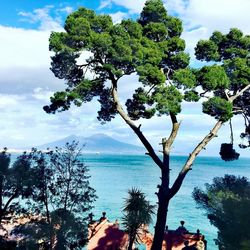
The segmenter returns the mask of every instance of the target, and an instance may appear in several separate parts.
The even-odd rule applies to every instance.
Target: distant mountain
[[[123,154],[137,154],[146,152],[143,148],[135,145],[122,142],[121,142],[110,137],[104,134],[94,134],[93,136],[87,137],[72,135],[60,140],[55,141],[50,143],[44,144],[36,147],[37,149],[44,150],[48,148],[52,149],[56,147],[64,147],[67,142],[78,141],[80,145],[85,145],[83,152],[90,153],[102,153]]]

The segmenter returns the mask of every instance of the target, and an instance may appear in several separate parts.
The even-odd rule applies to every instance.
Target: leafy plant
[[[0,153],[0,224],[3,219],[7,219],[7,216],[12,219],[14,212],[16,216],[21,213],[27,213],[27,209],[25,208],[24,204],[20,204],[17,199],[20,197],[26,200],[31,196],[33,189],[34,180],[31,173],[31,161],[30,156],[26,153],[21,154],[23,155],[18,156],[16,160],[11,163],[11,155],[7,153],[7,148],[3,148],[5,149]]]
[[[139,243],[140,243],[140,237],[141,231],[143,228],[143,226],[149,225],[152,221],[152,215],[154,214],[154,210],[155,206],[151,205],[146,199],[145,194],[140,191],[139,189],[133,188],[132,189],[128,191],[128,198],[125,199],[125,203],[123,209],[124,214],[122,219],[122,223],[125,229],[129,236],[129,243],[128,250],[132,250],[133,244],[134,242]]]
[[[250,221],[248,212],[250,204],[250,182],[244,177],[238,177],[230,175],[226,175],[223,177],[214,177],[213,184],[205,184],[206,190],[204,191],[196,187],[192,195],[200,208],[206,211],[207,216],[210,221],[218,230],[218,236],[217,243],[220,250],[224,249],[237,250],[247,250],[249,247],[250,234],[248,229]]]
[[[34,181],[27,205],[29,210],[32,214],[31,220],[26,224],[17,226],[12,233],[25,236],[23,241],[18,243],[18,247],[24,246],[30,249],[56,249],[60,250],[67,249],[81,249],[87,243],[88,233],[87,219],[88,213],[92,208],[92,204],[96,198],[95,191],[90,185],[89,180],[88,169],[81,159],[81,149],[74,140],[72,143],[67,143],[64,148],[57,148],[46,153],[33,149],[29,155],[30,163],[32,167],[29,174]]]

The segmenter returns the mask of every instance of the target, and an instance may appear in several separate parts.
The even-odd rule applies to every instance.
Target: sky
[[[73,134],[81,136],[89,136],[96,133],[103,133],[121,141],[140,145],[139,141],[119,117],[104,125],[100,124],[96,118],[98,103],[85,104],[80,108],[73,107],[68,111],[51,115],[46,114],[43,110],[43,106],[49,104],[49,98],[54,92],[65,88],[64,82],[55,78],[50,69],[50,58],[51,54],[48,49],[48,39],[51,31],[63,31],[63,24],[67,15],[81,6],[92,9],[101,14],[103,13],[110,14],[115,24],[126,18],[137,18],[145,2],[144,0],[105,0],[53,1],[13,0],[1,2],[0,15],[0,112],[1,119],[0,126],[0,147],[17,148],[24,148],[36,146],[63,138]],[[238,27],[246,34],[250,34],[250,18],[249,14],[250,6],[250,0],[163,0],[170,15],[177,16],[183,20],[184,30],[182,37],[186,40],[186,49],[190,54],[194,65],[195,61],[193,54],[194,47],[198,40],[207,38],[216,30],[226,33],[233,27]],[[178,118],[182,121],[180,131],[173,149],[174,154],[188,154],[195,146],[210,130],[215,122],[213,118],[201,113],[201,103],[197,104],[183,104],[183,111]],[[143,131],[155,147],[160,150],[160,143],[162,137],[167,137],[170,131],[170,120],[166,117],[157,117],[150,120],[140,121]],[[219,133],[219,137],[210,143],[203,155],[218,155],[220,143],[230,141],[229,127],[225,125]],[[235,133],[235,140],[236,144],[240,143],[239,135],[242,130],[242,119],[238,118],[233,121]],[[122,79],[125,85],[132,87],[137,81],[137,75]],[[122,88],[122,98],[132,93],[129,89]],[[242,156],[247,156],[250,150],[239,150]]]

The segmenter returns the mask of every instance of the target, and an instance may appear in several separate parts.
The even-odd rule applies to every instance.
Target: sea
[[[160,173],[159,169],[147,155],[123,155],[101,154],[84,154],[82,159],[88,167],[91,176],[90,181],[91,186],[96,189],[98,198],[94,204],[93,214],[95,219],[102,217],[102,212],[106,212],[109,220],[114,222],[117,218],[121,223],[122,213],[122,209],[125,199],[128,195],[128,190],[134,187],[139,189],[144,192],[147,198],[152,204],[156,204],[157,200],[155,193],[157,190],[157,186],[160,182]],[[205,211],[198,209],[194,200],[192,197],[192,193],[195,187],[204,188],[204,183],[212,183],[213,177],[221,177],[226,174],[230,174],[238,176],[244,176],[250,179],[250,158],[241,158],[235,161],[225,162],[219,158],[213,157],[198,157],[194,163],[192,169],[188,174],[178,194],[172,199],[170,204],[167,222],[168,228],[172,230],[179,228],[181,219],[185,221],[185,226],[189,232],[195,232],[198,228],[208,241],[208,250],[219,250],[214,241],[217,236],[217,229],[211,225],[206,216]],[[182,156],[173,156],[171,159],[171,182],[175,179],[185,162],[186,157]],[[153,233],[153,227],[154,223],[150,227]],[[139,249],[144,249],[143,246],[139,246]]]

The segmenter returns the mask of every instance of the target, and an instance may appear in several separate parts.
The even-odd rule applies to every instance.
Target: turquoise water
[[[90,178],[91,185],[97,190],[98,200],[94,203],[95,207],[93,211],[96,219],[98,219],[103,211],[107,211],[107,216],[112,222],[116,219],[120,219],[122,215],[121,210],[124,200],[127,195],[127,190],[133,187],[139,188],[146,194],[148,199],[154,204],[156,204],[156,195],[154,194],[157,190],[156,186],[160,183],[160,172],[149,157],[145,156],[131,155],[84,155],[84,160],[90,170],[91,180]],[[193,189],[197,186],[203,188],[205,183],[211,183],[213,178],[217,176],[223,176],[226,174],[233,174],[239,176],[247,176],[250,180],[250,159],[246,158],[242,158],[237,161],[231,162],[223,162],[220,158],[210,157],[201,157],[196,160],[192,171],[190,171],[184,182],[182,187],[178,194],[173,198],[170,204],[168,219],[167,223],[170,229],[176,229],[179,225],[179,221],[183,219],[186,223],[185,226],[189,231],[194,232],[199,228],[206,238],[208,242],[208,250],[218,250],[213,241],[217,235],[216,227],[211,226],[203,211],[196,208],[196,205],[191,195]],[[181,156],[175,156],[171,158],[171,169],[172,181],[176,176],[184,163],[186,158]]]

